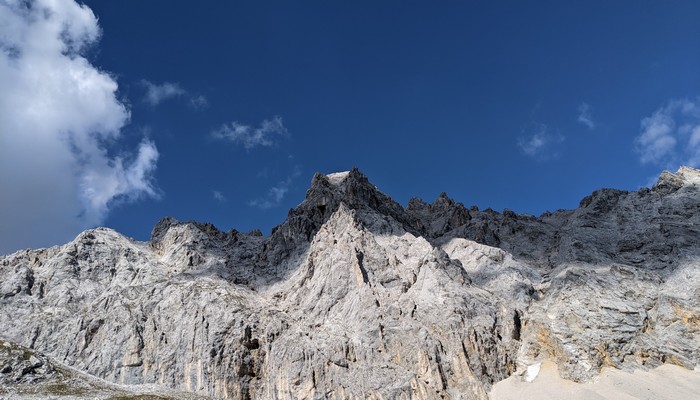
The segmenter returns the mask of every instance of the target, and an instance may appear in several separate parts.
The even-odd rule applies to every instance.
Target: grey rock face
[[[47,380],[54,379],[59,372],[54,368],[49,359],[33,352],[28,349],[4,341],[0,341],[0,386],[4,387],[22,384],[43,382]]]
[[[360,171],[314,176],[306,198],[270,236],[219,231],[214,225],[165,218],[157,224],[148,243],[135,242],[105,227],[87,231],[65,246],[17,252],[0,258],[0,338],[43,352],[55,360],[111,382],[128,385],[151,384],[217,398],[382,398],[386,399],[485,398],[491,385],[544,358],[553,358],[566,378],[587,381],[606,365],[631,369],[671,362],[690,368],[700,364],[700,270],[698,266],[700,230],[700,172],[685,167],[675,174],[664,173],[654,188],[635,192],[600,190],[583,200],[578,210],[552,212],[538,217],[465,208],[442,194],[432,205],[415,199],[405,209],[375,188]]]
[[[495,263],[498,267],[478,270],[474,282],[484,282],[479,276],[493,274],[512,285],[505,294],[500,290],[492,291],[506,297],[518,295],[517,287],[534,290],[530,301],[521,295],[527,305],[523,322],[522,343],[518,358],[520,366],[548,357],[554,357],[564,378],[585,382],[596,375],[603,365],[629,369],[669,362],[692,369],[700,364],[700,334],[697,319],[700,314],[700,246],[700,171],[684,167],[676,173],[663,173],[653,188],[630,192],[608,189],[599,190],[582,200],[579,209],[548,213],[539,217],[523,216],[507,211],[502,214],[489,211],[470,210],[468,223],[439,234],[430,241],[446,250],[453,258],[464,259],[463,253],[455,253],[455,242],[466,239],[503,249],[506,261]],[[447,216],[441,220],[431,219],[434,213],[415,213],[425,225],[444,226]],[[463,205],[450,204],[451,209],[464,210]]]

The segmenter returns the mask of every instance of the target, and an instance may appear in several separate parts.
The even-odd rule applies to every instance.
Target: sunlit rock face
[[[405,208],[381,192],[358,170],[313,177],[305,199],[270,236],[219,230],[210,224],[162,219],[154,228],[150,242],[136,242],[104,227],[87,231],[65,246],[17,252],[0,258],[0,340],[30,349],[44,365],[66,365],[109,382],[125,385],[148,384],[214,398],[251,399],[379,398],[384,399],[485,398],[493,384],[514,374],[525,374],[542,360],[554,360],[564,379],[590,381],[605,365],[627,370],[671,363],[691,369],[700,364],[700,171],[684,167],[676,173],[663,173],[654,187],[633,193],[603,188],[582,200],[579,208],[532,216],[466,207],[443,194],[431,204],[413,198]],[[29,381],[0,373],[5,385],[32,385]]]

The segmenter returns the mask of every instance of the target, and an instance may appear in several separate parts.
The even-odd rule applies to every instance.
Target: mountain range
[[[595,381],[605,367],[630,372],[671,364],[690,370],[700,369],[700,171],[685,166],[675,173],[664,172],[653,187],[632,191],[601,189],[584,198],[577,209],[548,212],[538,217],[465,206],[442,193],[432,204],[414,198],[404,207],[379,190],[359,170],[314,176],[305,198],[269,236],[253,232],[223,231],[208,223],[178,221],[168,216],[157,223],[148,242],[135,241],[107,228],[90,229],[66,245],[0,255],[0,398],[146,398],[323,399],[487,399],[495,384],[510,377],[534,381],[542,361],[554,364],[563,379],[581,383]]]

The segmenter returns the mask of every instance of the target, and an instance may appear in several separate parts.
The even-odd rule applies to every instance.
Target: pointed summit
[[[351,209],[364,210],[373,210],[382,214],[390,215],[401,221],[409,218],[401,205],[396,202],[373,185],[363,173],[356,168],[351,169],[353,170],[325,175],[317,172],[313,178],[310,187],[307,191],[305,199],[298,207],[290,212],[290,216],[303,212],[311,212],[325,219],[339,208],[339,204],[343,203]]]
[[[342,203],[349,209],[357,211],[357,218],[369,225],[377,218],[373,216],[380,215],[392,218],[404,226],[407,231],[415,232],[415,218],[408,214],[401,205],[385,194],[372,184],[364,174],[356,168],[349,171],[327,174],[316,173],[306,194],[304,201],[295,208],[290,210],[286,221],[272,230],[272,242],[279,242],[282,238],[285,243],[289,243],[310,240],[318,230],[339,208]]]
[[[662,194],[670,194],[682,188],[683,186],[700,185],[700,170],[686,166],[681,166],[675,174],[668,171],[663,171],[658,180],[651,189]]]

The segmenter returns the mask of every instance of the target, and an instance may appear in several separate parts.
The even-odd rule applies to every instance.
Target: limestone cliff
[[[486,398],[491,385],[543,359],[555,359],[564,378],[583,382],[597,375],[602,365],[632,370],[671,362],[691,369],[700,364],[700,171],[684,167],[675,174],[664,173],[653,188],[631,193],[603,188],[584,199],[578,209],[549,213],[536,217],[467,208],[443,195],[430,205],[414,198],[405,208],[375,188],[359,171],[314,176],[304,201],[269,235],[218,230],[214,225],[165,218],[157,224],[148,243],[136,242],[104,227],[87,231],[65,246],[17,252],[0,258],[0,338],[106,381],[123,385],[150,384],[213,398],[258,399],[373,398],[380,399]]]

